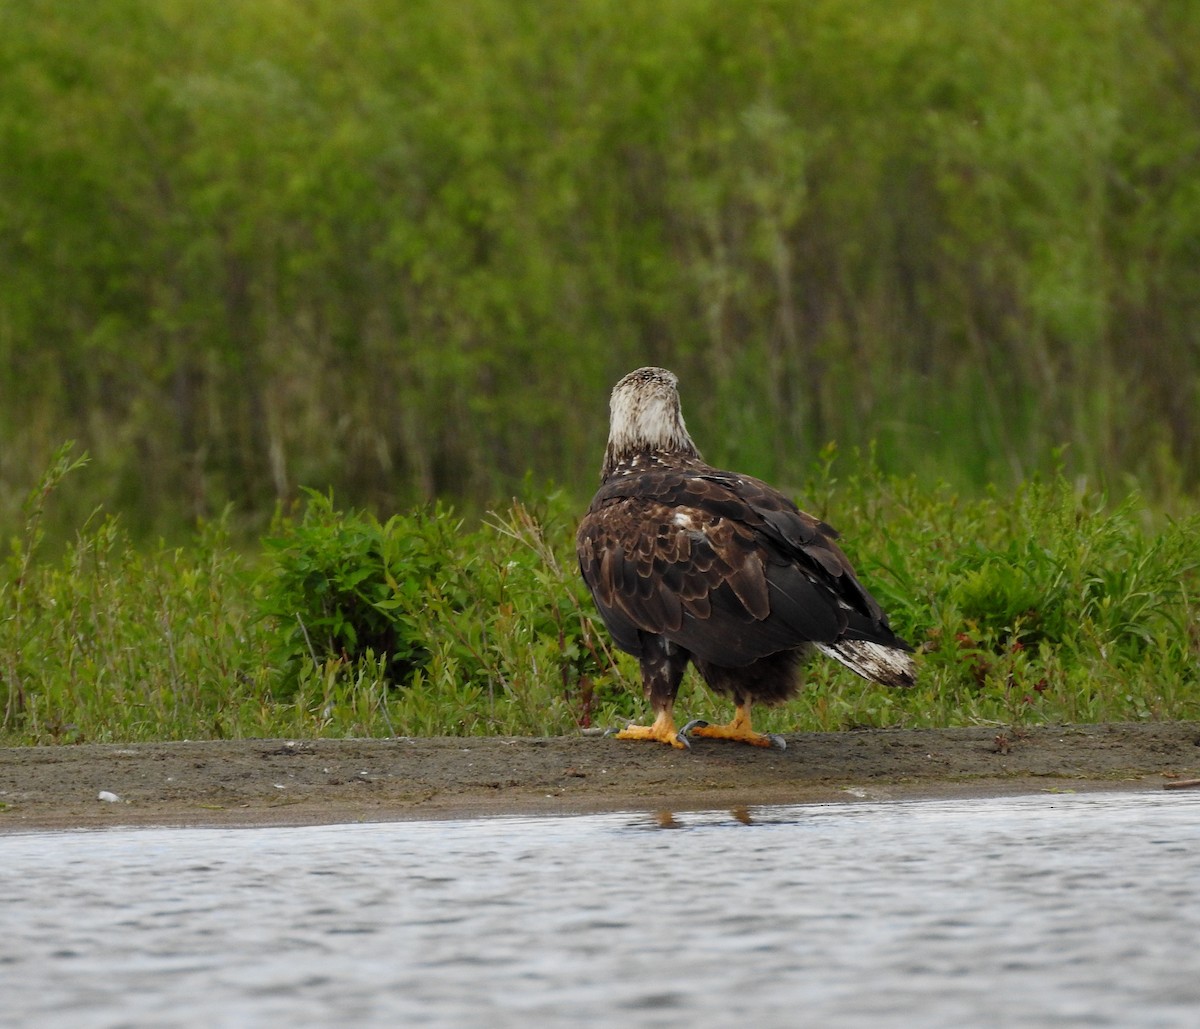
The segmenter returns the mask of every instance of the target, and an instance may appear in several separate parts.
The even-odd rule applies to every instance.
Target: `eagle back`
[[[790,500],[760,480],[718,470],[694,461],[675,466],[654,464],[611,476],[599,489],[578,530],[577,547],[581,572],[610,631],[620,648],[639,656],[645,636],[664,636],[701,659],[728,667],[743,666],[769,654],[814,642],[833,642],[846,628],[849,619],[874,622],[883,617],[877,605],[860,585],[830,526],[798,509]]]

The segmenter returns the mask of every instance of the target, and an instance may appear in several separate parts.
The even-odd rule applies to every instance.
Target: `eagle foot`
[[[673,723],[664,722],[660,718],[653,725],[647,726],[631,724],[620,730],[608,730],[605,735],[613,735],[616,739],[635,740],[645,740],[664,743],[678,749],[690,749],[690,742],[682,731],[677,731]]]
[[[689,734],[710,738],[731,740],[765,748],[786,749],[786,741],[780,735],[755,732],[750,727],[748,719],[737,717],[729,724],[714,726],[702,719],[696,719],[688,722],[679,733],[685,736]]]

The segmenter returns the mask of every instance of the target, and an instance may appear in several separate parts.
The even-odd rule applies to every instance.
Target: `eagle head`
[[[613,389],[610,400],[610,430],[601,479],[606,479],[623,468],[636,469],[641,462],[658,463],[664,459],[699,458],[699,454],[687,431],[681,411],[677,376],[668,370],[656,367],[642,367],[624,376]]]

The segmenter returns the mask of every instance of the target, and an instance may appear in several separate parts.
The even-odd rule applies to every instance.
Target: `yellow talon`
[[[655,741],[668,744],[678,749],[687,749],[689,745],[686,739],[676,730],[671,710],[662,710],[653,724],[649,726],[631,724],[616,734],[615,738],[620,739]]]
[[[695,721],[684,727],[684,733],[711,738],[731,740],[765,748],[776,747],[783,749],[787,746],[780,736],[755,732],[751,726],[750,703],[736,707],[734,718],[728,724],[715,726],[699,720]]]

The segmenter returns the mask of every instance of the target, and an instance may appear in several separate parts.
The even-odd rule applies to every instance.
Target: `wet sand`
[[[592,736],[544,738],[419,738],[331,740],[246,740],[0,748],[0,832],[138,825],[277,825],[633,810],[684,810],[734,808],[773,804],[1102,789],[1158,789],[1200,777],[1200,723],[1153,723],[1004,729],[988,727],[935,730],[873,730],[785,735],[787,750],[765,750],[699,738],[686,753],[659,745]]]

